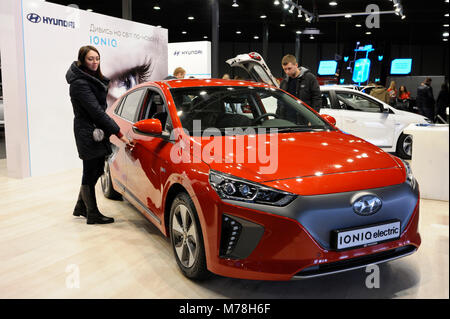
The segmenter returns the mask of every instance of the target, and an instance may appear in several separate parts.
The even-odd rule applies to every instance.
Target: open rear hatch
[[[237,67],[245,70],[248,74],[254,81],[259,82],[265,83],[277,87],[279,87],[278,83],[276,79],[272,74],[270,70],[264,60],[260,54],[255,52],[250,53],[237,55],[237,56],[226,61],[232,68]]]

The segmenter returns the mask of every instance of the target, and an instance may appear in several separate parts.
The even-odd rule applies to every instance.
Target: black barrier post
[[[123,19],[132,20],[132,0],[122,0],[122,17]]]
[[[211,58],[212,66],[211,70],[212,72],[211,78],[219,78],[219,66],[219,28],[219,0],[211,0],[212,26],[212,35],[211,52],[212,54]]]

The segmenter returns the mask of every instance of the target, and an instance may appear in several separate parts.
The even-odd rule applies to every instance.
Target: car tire
[[[411,159],[412,151],[412,136],[410,135],[404,134],[402,133],[399,138],[397,142],[396,152],[399,157],[403,159]]]
[[[170,228],[170,239],[175,258],[182,273],[187,277],[194,280],[203,280],[208,278],[210,274],[206,266],[206,261],[204,245],[202,233],[196,210],[191,198],[184,192],[177,195],[171,205],[169,226]]]
[[[101,185],[104,196],[109,199],[121,199],[122,195],[116,191],[114,189],[112,183],[110,171],[109,164],[107,160],[105,160],[104,168],[104,172],[102,176],[101,177]]]

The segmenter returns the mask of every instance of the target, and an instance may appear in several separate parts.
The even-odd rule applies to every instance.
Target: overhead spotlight
[[[207,39],[208,39],[208,36],[205,36],[202,38]]]
[[[182,31],[182,34],[187,34],[187,32],[186,31]]]
[[[402,14],[401,17],[402,20],[406,19],[406,15]]]
[[[330,4],[328,5],[333,6],[337,6],[338,3],[336,1],[332,1],[328,3]]]
[[[193,20],[196,19],[192,16],[189,16],[188,19],[189,20]]]
[[[274,5],[278,6],[279,4],[280,6],[280,1],[276,0],[274,1]]]
[[[236,31],[236,34],[241,34],[241,31]]]
[[[283,8],[287,10],[289,8],[289,4],[287,3],[288,2],[283,0]]]
[[[298,9],[298,13],[297,17],[300,18],[302,17],[302,12],[301,8],[302,8],[301,5]]]
[[[289,9],[289,13],[293,14],[292,13],[294,12],[295,7],[293,4]]]
[[[449,37],[449,32],[444,32],[443,35],[443,37]]]
[[[285,27],[286,25],[282,23],[281,25],[280,23],[280,27]]]
[[[259,36],[254,35],[256,36],[252,37],[257,40],[258,38],[259,40]]]
[[[356,24],[355,27],[359,27],[358,28],[363,26],[360,24]]]
[[[313,18],[314,17],[308,16],[310,15],[305,14],[305,18],[306,22],[311,23],[311,22]]]
[[[347,14],[343,17],[347,18],[351,18],[353,16],[351,14]]]
[[[309,35],[311,36],[309,37],[312,41],[313,40],[315,39],[313,35]]]
[[[297,32],[296,30],[296,34],[302,34],[302,31],[298,30]]]
[[[239,7],[239,4],[235,1],[237,0],[234,0],[232,6],[233,7]]]
[[[260,18],[263,19],[267,18],[267,16],[265,15],[261,15]]]
[[[449,27],[449,24],[444,24],[443,27]]]
[[[161,9],[160,6],[156,5],[152,8],[155,10],[160,10]]]

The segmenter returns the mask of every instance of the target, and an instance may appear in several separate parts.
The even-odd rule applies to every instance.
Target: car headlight
[[[410,166],[407,161],[402,160],[403,163],[406,169],[406,182],[412,187],[410,188],[415,188],[417,182],[413,175],[412,170]]]
[[[277,206],[285,206],[294,200],[298,195],[278,190],[252,182],[232,176],[227,174],[212,170],[210,170],[209,179],[210,184],[217,193],[220,198],[262,204]]]

